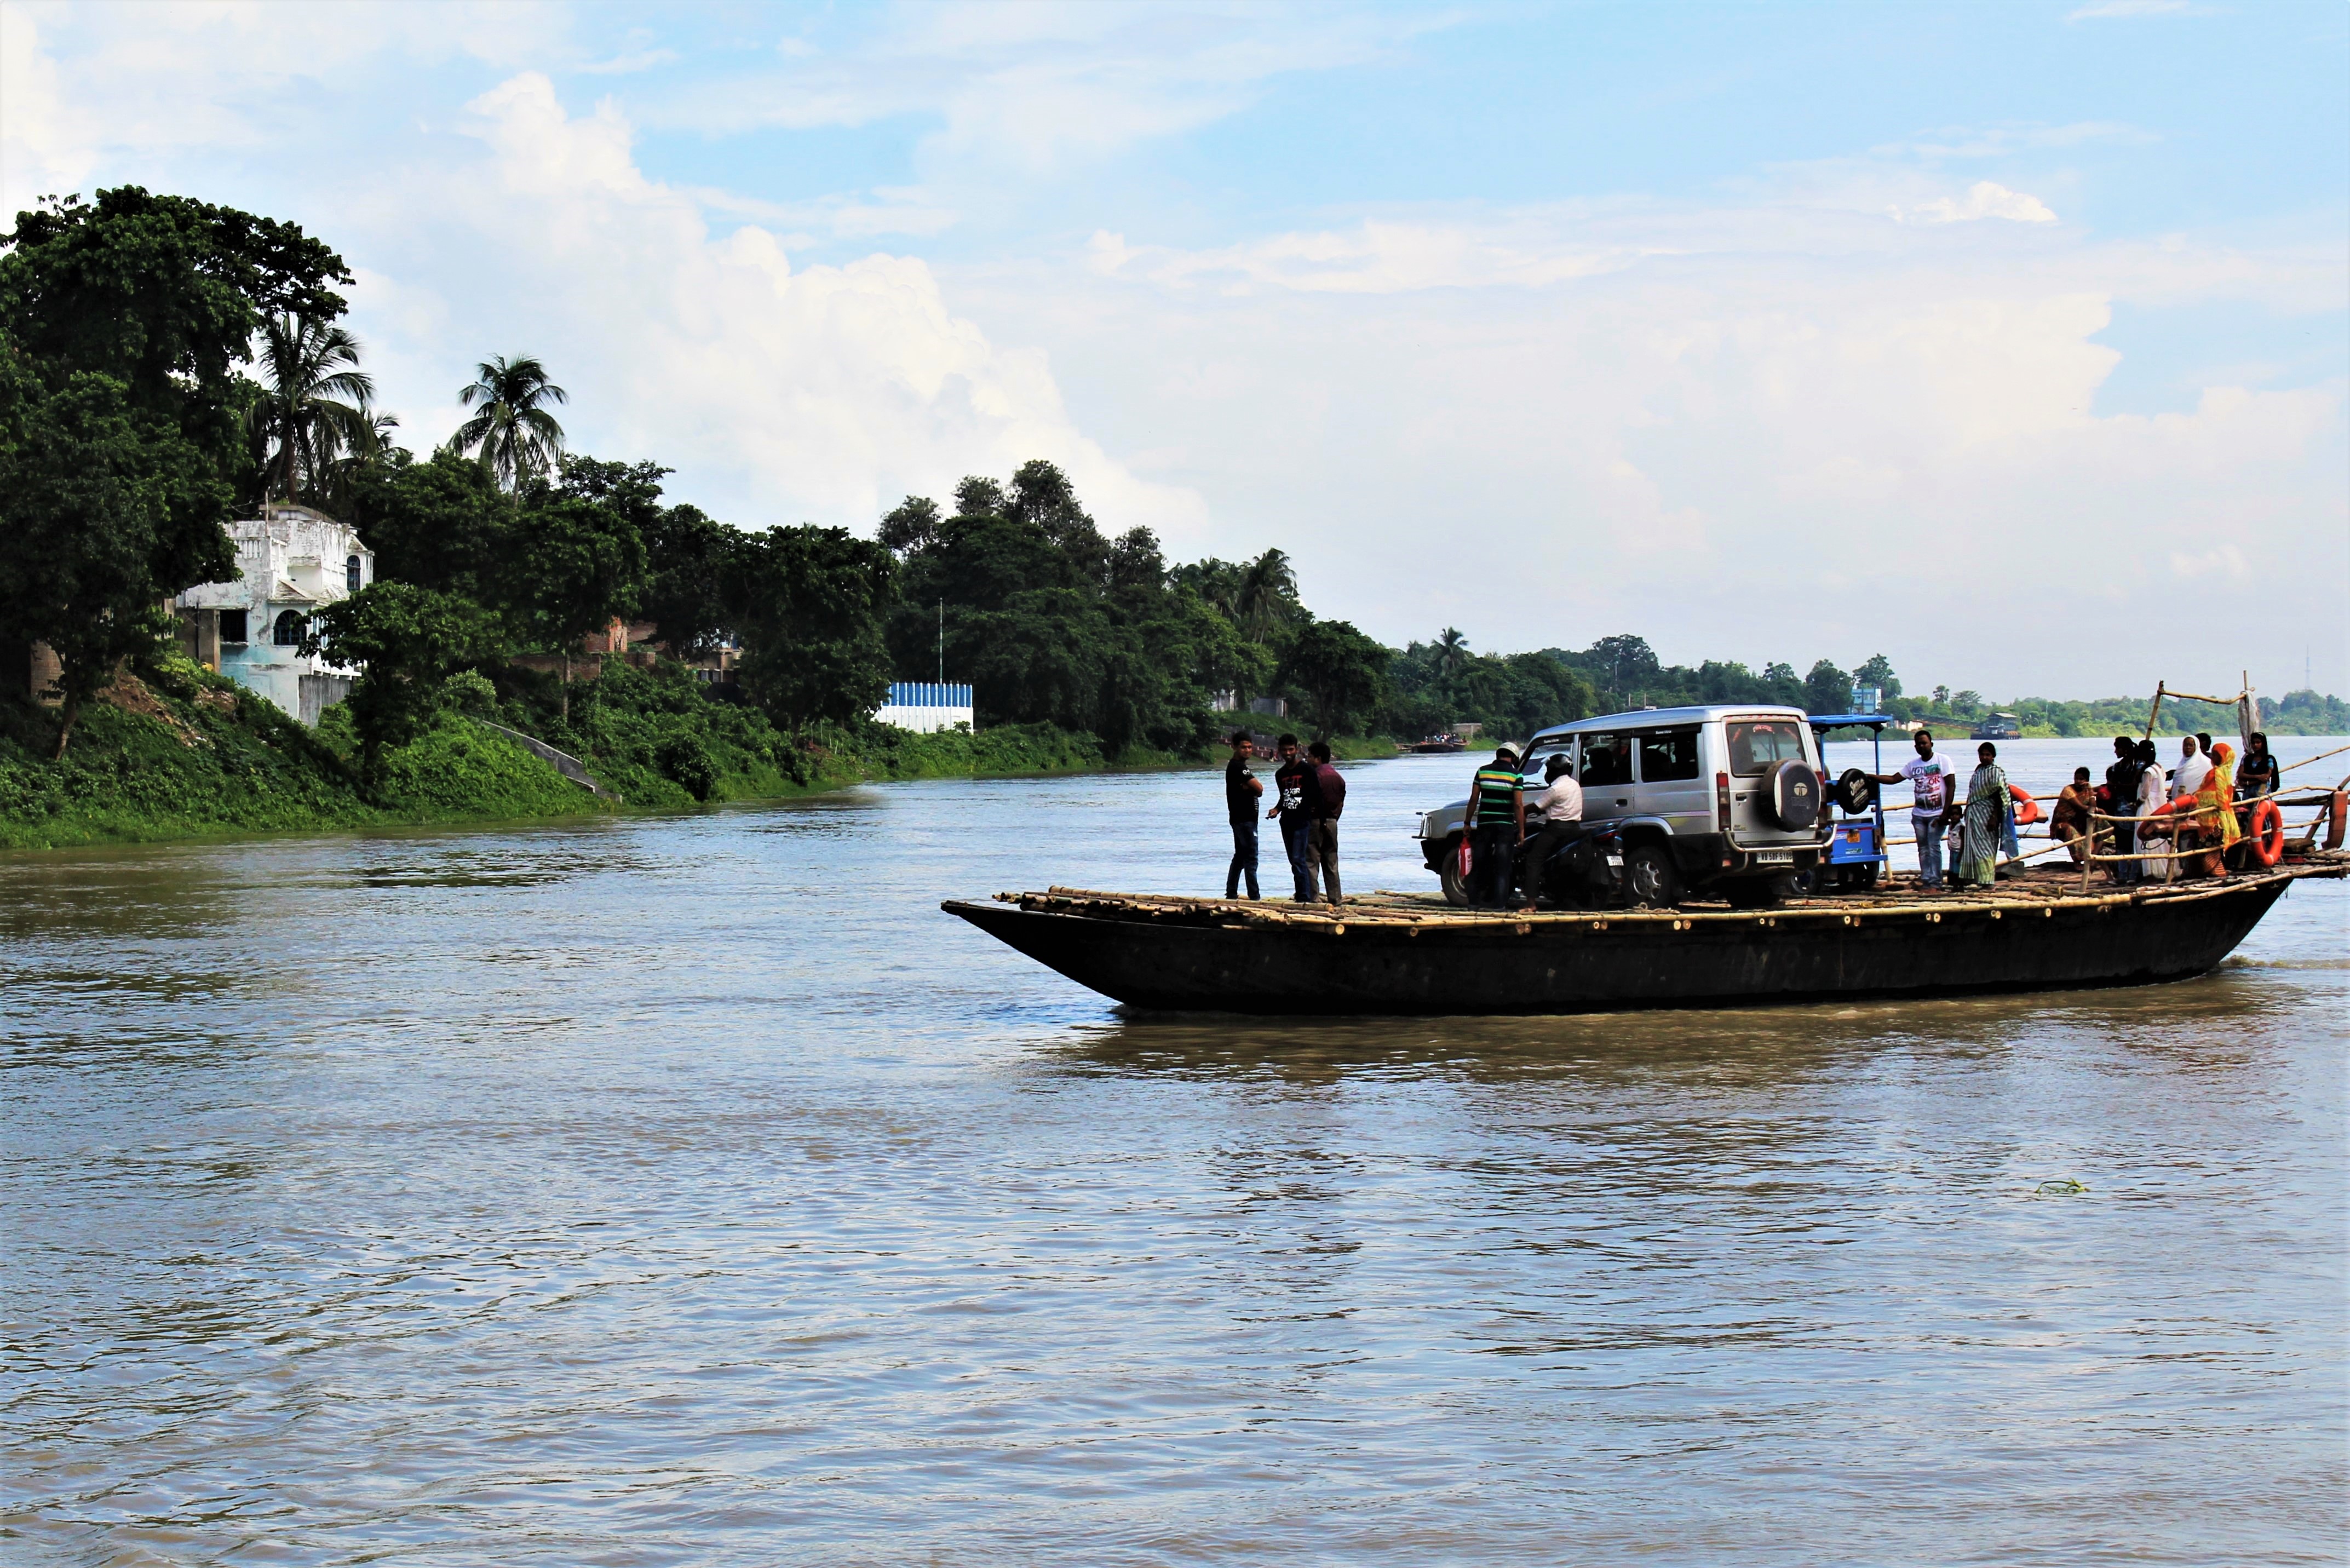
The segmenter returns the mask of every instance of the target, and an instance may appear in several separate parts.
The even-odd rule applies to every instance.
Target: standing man
[[[2116,760],[2106,774],[2109,800],[2108,813],[2116,817],[2135,819],[2140,809],[2140,796],[2147,763],[2139,758],[2137,741],[2124,734],[2114,739]],[[2106,867],[2115,885],[2123,887],[2138,881],[2140,862],[2134,857],[2111,861]],[[2114,823],[2111,848],[2115,854],[2130,857],[2137,846],[2134,823]]]
[[[1274,774],[1277,798],[1267,817],[1278,816],[1284,846],[1295,881],[1294,902],[1309,903],[1317,899],[1311,846],[1312,826],[1319,807],[1319,788],[1312,763],[1300,755],[1296,736],[1285,732],[1277,739],[1277,750],[1283,764]]]
[[[1312,827],[1311,856],[1320,867],[1323,892],[1331,905],[1343,903],[1338,867],[1337,824],[1343,812],[1346,791],[1344,777],[1332,766],[1332,753],[1326,742],[1317,740],[1306,749],[1314,766],[1316,787],[1320,796],[1320,809]]]
[[[1930,888],[1942,886],[1942,822],[1955,786],[1955,768],[1951,763],[1936,750],[1932,732],[1920,728],[1913,738],[1917,757],[1902,765],[1897,774],[1871,776],[1879,784],[1908,783],[1913,790],[1912,825],[1918,860],[1920,886]]]
[[[1254,807],[1263,792],[1263,783],[1250,773],[1247,764],[1254,753],[1251,736],[1245,730],[1233,732],[1230,739],[1232,754],[1225,771],[1225,790],[1229,821],[1232,833],[1233,851],[1227,876],[1225,898],[1236,898],[1243,874],[1250,900],[1260,898],[1258,831]]]
[[[1524,836],[1524,801],[1516,753],[1505,746],[1498,749],[1492,761],[1480,768],[1474,778],[1465,819],[1471,835],[1472,862],[1469,890],[1472,905],[1508,907],[1513,889],[1516,852]]]

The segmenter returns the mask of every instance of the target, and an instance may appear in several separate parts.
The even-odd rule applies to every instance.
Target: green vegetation
[[[353,281],[340,257],[289,223],[129,187],[42,203],[0,241],[0,662],[22,670],[36,642],[58,656],[62,704],[53,712],[0,682],[0,843],[15,845],[255,829],[571,814],[608,809],[486,725],[504,725],[577,757],[632,809],[684,806],[884,779],[1197,763],[1236,723],[1335,739],[1343,755],[1472,721],[1510,737],[1599,711],[1697,701],[1766,701],[1843,710],[1856,674],[1882,688],[1893,714],[1969,723],[1988,708],[1972,691],[1906,699],[1889,663],[1666,667],[1638,636],[1603,637],[1584,650],[1479,654],[1456,629],[1399,651],[1306,607],[1286,555],[1170,565],[1149,529],[1106,535],[1052,462],[959,483],[951,510],[912,495],[881,519],[876,541],[808,524],[739,529],[663,496],[664,466],[572,453],[551,408],[569,400],[534,357],[490,358],[460,393],[466,422],[421,460],[395,445],[334,288]],[[315,734],[176,655],[161,603],[236,570],[224,522],[275,497],[314,504],[354,524],[375,553],[377,580],[314,617],[302,647],[361,672]],[[892,679],[931,679],[941,667],[973,686],[979,732],[911,737],[868,722]],[[2011,702],[2030,733],[2116,732],[2143,722],[2137,700],[2087,702]],[[2300,691],[2262,709],[2278,733],[2350,729],[2339,700]],[[613,622],[643,615],[657,625],[654,657],[596,651]],[[2165,708],[2162,728],[2232,728],[2226,712],[2187,702]],[[1256,699],[1280,699],[1283,719],[1237,714]],[[725,653],[728,680],[687,669]]]

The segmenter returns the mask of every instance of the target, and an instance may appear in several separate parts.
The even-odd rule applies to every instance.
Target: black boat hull
[[[1834,911],[1744,918],[1479,919],[1414,924],[1367,919],[1241,924],[1214,914],[1191,919],[1157,910],[1124,918],[956,899],[942,908],[1080,984],[1139,1010],[1337,1014],[1551,1013],[1967,992],[2025,992],[2158,982],[2192,977],[2216,967],[2265,914],[2293,880],[2279,876],[2178,899],[2072,899],[2014,907],[1962,906],[1841,915]]]

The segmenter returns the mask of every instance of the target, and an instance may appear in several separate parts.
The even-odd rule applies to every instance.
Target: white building
[[[270,502],[258,519],[234,522],[227,528],[236,548],[237,579],[195,586],[177,597],[182,644],[193,658],[265,697],[306,724],[315,725],[324,709],[347,696],[355,672],[332,663],[324,654],[306,656],[299,650],[311,614],[375,581],[373,557],[353,528],[307,506]]]
[[[972,686],[957,683],[896,682],[889,685],[888,701],[872,714],[875,722],[918,733],[974,728]]]

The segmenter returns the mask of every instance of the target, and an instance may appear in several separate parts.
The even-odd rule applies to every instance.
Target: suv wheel
[[[1460,854],[1461,839],[1457,836],[1448,841],[1440,859],[1439,874],[1441,889],[1448,904],[1453,907],[1467,908],[1471,902],[1469,890],[1461,879],[1460,868]]]
[[[1669,908],[1678,904],[1680,895],[1679,878],[1666,851],[1650,844],[1627,850],[1624,874],[1627,901],[1633,908]]]

